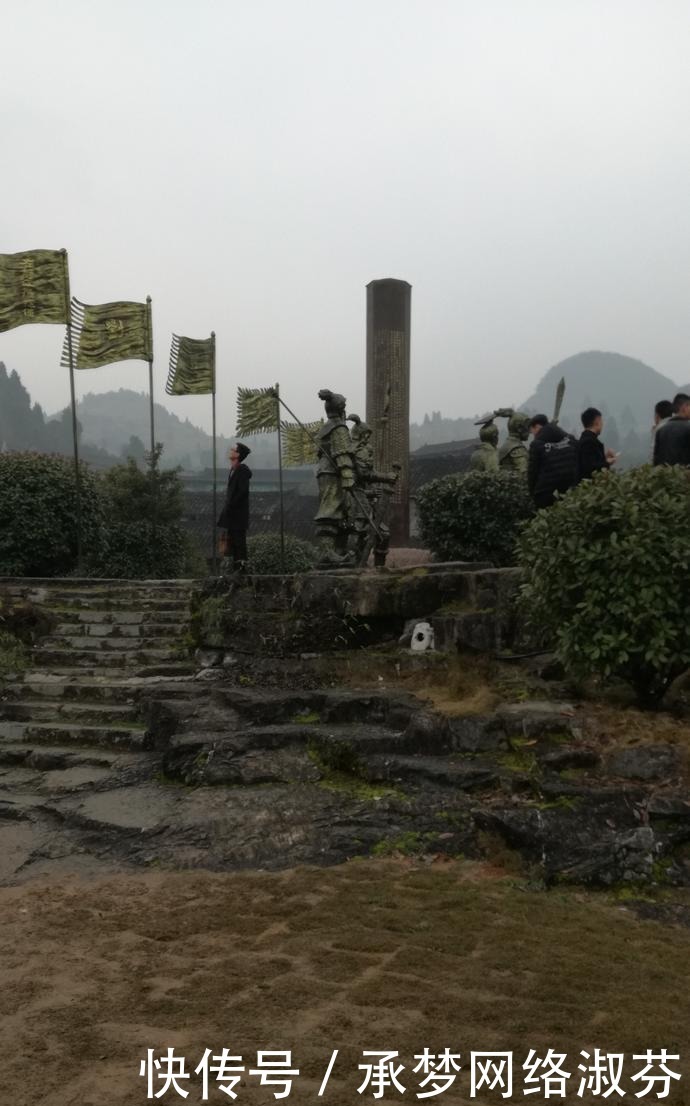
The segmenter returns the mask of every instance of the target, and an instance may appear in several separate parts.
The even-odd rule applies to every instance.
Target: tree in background
[[[154,452],[145,454],[145,468],[140,468],[132,456],[123,464],[113,466],[101,476],[101,496],[105,522],[102,546],[88,567],[94,575],[118,578],[176,578],[188,575],[202,575],[206,566],[182,525],[183,490],[177,469],[165,470],[159,467],[163,446],[158,442]]]

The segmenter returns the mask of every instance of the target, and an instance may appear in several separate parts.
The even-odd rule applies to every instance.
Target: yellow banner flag
[[[0,254],[0,333],[29,323],[67,323],[69,301],[67,255],[65,251],[33,250],[12,254]]]
[[[281,428],[283,435],[283,462],[286,467],[292,467],[316,464],[318,459],[316,437],[324,424],[323,420],[318,420],[304,425],[295,423],[283,423]]]

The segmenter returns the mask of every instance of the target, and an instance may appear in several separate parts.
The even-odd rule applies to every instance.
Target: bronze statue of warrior
[[[499,466],[503,470],[516,472],[526,476],[528,453],[526,443],[529,434],[530,416],[521,412],[516,412],[511,409],[500,409],[494,416],[508,416],[508,437],[501,447],[498,454]]]
[[[353,511],[351,498],[355,483],[355,450],[345,418],[346,398],[323,388],[318,394],[324,402],[327,420],[317,433],[317,453],[318,457],[317,476],[320,500],[315,521],[318,533],[327,547],[326,560],[333,564],[350,564],[354,558],[348,553],[348,538],[354,527]]]
[[[470,467],[472,471],[497,472],[499,468],[498,449],[497,450],[499,431],[492,418],[483,421],[479,434],[480,444],[470,457]]]

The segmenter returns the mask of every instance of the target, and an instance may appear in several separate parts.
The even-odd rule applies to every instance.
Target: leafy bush
[[[523,477],[513,473],[470,472],[466,474],[448,476],[433,481],[420,489],[417,499],[420,532],[425,545],[441,560],[487,561],[496,566],[514,565],[516,540],[521,527],[535,512]]]
[[[101,478],[101,493],[105,523],[100,549],[90,558],[89,569],[93,575],[117,578],[178,578],[185,575],[193,555],[190,539],[182,527],[183,492],[177,469],[163,471],[159,466],[163,446],[157,445],[155,452],[146,456],[146,468],[141,470],[133,458],[108,470]]]
[[[77,566],[77,523],[75,470],[73,460],[64,457],[30,452],[0,452],[0,575],[21,576],[54,576],[67,574]],[[82,546],[86,555],[98,548],[101,534],[102,506],[97,479],[87,466],[80,465],[81,485]]]
[[[521,603],[532,626],[550,634],[562,662],[577,676],[596,675],[623,679],[634,688],[642,705],[657,703],[673,680],[690,666],[690,472],[679,467],[644,467],[616,476],[605,472],[585,482],[549,509],[538,514],[521,538],[521,561],[524,572]]]
[[[318,559],[318,549],[309,542],[285,534],[285,556],[284,571],[281,565],[280,533],[265,533],[250,538],[248,544],[249,572],[264,575],[291,574],[309,571]]]

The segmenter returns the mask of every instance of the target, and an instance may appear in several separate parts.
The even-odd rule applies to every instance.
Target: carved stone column
[[[391,538],[393,544],[406,542],[409,535],[409,452],[411,284],[402,280],[388,278],[371,281],[367,286],[367,344],[366,377],[367,384],[366,421],[373,428],[375,469],[389,473],[394,462],[399,462],[402,467],[392,500],[390,516]]]

